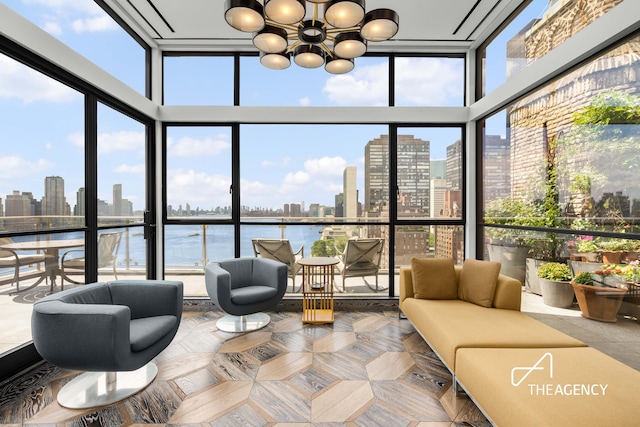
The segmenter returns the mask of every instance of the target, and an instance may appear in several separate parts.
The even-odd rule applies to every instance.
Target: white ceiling
[[[388,42],[369,43],[369,52],[418,52],[439,50],[464,51],[488,36],[523,0],[366,0],[366,11],[378,8],[391,8],[399,14],[400,28],[396,36]],[[104,0],[108,5],[144,39],[164,50],[251,51],[255,50],[251,43],[251,34],[243,33],[233,29],[223,19],[225,0]],[[308,2],[307,13],[312,14],[312,6]]]

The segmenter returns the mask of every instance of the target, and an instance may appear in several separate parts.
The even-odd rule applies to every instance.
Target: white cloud
[[[168,171],[167,185],[168,193],[168,203],[176,207],[182,203],[183,208],[187,202],[194,208],[199,207],[207,209],[220,205],[229,205],[231,200],[229,192],[229,188],[231,184],[229,177],[221,175],[203,173],[192,170],[185,171],[177,169]]]
[[[9,179],[14,180],[18,178],[30,176],[40,176],[45,175],[47,170],[51,168],[53,165],[50,161],[43,159],[28,160],[18,156],[0,156],[0,179]]]
[[[172,138],[168,138],[168,153],[173,156],[186,157],[190,157],[195,156],[199,157],[216,155],[220,153],[231,149],[231,145],[228,139],[228,135],[219,135],[214,138],[209,138],[200,139],[189,137],[184,137],[175,142]]]
[[[61,35],[63,32],[62,28],[58,22],[49,21],[44,24],[42,28],[47,32],[52,35],[57,36]]]
[[[308,97],[304,97],[300,99],[299,100],[299,104],[302,106],[307,106],[311,104],[311,99]]]
[[[89,18],[77,19],[72,22],[72,29],[77,33],[110,31],[118,28],[117,24],[108,16],[104,16],[92,17]]]
[[[323,158],[308,160],[304,163],[305,170],[310,174],[313,175],[327,176],[325,175],[342,176],[346,165],[345,159],[341,157],[321,157]]]
[[[23,0],[25,4],[36,5],[41,5],[60,12],[61,13],[65,11],[67,12],[71,11],[88,13],[93,14],[104,13],[100,7],[94,1],[78,0]]]
[[[144,152],[145,140],[145,133],[136,131],[118,131],[114,132],[104,132],[98,134],[98,153],[109,153],[119,151],[140,151]]]
[[[36,101],[59,102],[66,102],[73,101],[82,97],[79,93],[60,83],[40,73],[5,56],[0,56],[0,98],[13,98],[21,100],[25,104],[29,104]]]
[[[131,165],[125,164],[118,166],[114,171],[119,173],[140,175],[144,176],[145,170],[145,165],[143,164]]]
[[[396,98],[400,104],[437,106],[458,105],[462,103],[464,76],[463,61],[452,61],[445,58],[396,58]]]
[[[388,105],[388,63],[384,63],[375,65],[356,67],[354,71],[348,74],[333,76],[328,79],[322,91],[327,94],[330,100],[339,105]]]
[[[27,4],[36,6],[41,13],[44,23],[41,27],[52,35],[60,36],[67,28],[77,33],[92,32],[114,31],[119,29],[119,27],[108,14],[93,1],[81,0],[23,0]]]
[[[309,182],[311,176],[305,172],[299,171],[297,172],[291,172],[286,175],[283,181],[283,187],[286,187],[303,185]]]

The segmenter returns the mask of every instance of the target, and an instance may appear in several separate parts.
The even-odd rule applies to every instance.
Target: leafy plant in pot
[[[591,272],[580,272],[570,281],[583,317],[604,322],[616,322],[618,312],[622,303],[623,298],[627,292],[627,288],[620,288],[606,285],[603,280],[599,280],[604,276]]]
[[[570,268],[567,264],[558,262],[548,262],[542,264],[538,269],[537,273],[540,280],[540,285],[543,301],[547,305],[562,308],[568,308],[573,304],[574,296],[574,291],[571,282],[572,276]]]

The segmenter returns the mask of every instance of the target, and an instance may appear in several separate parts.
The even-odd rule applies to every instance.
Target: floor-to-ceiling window
[[[640,247],[640,188],[637,184],[640,165],[640,89],[636,76],[640,70],[640,36],[636,35],[586,62],[576,69],[510,104],[484,120],[482,124],[483,182],[482,215],[485,257],[503,262],[511,275],[517,276],[531,289],[536,271],[526,274],[529,265],[535,266],[535,260],[570,262],[574,267],[574,272],[615,264],[627,269],[635,265]]]

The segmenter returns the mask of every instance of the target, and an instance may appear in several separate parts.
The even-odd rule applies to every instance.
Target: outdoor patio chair
[[[302,246],[294,253],[289,239],[265,239],[257,238],[252,240],[254,254],[256,257],[260,256],[264,258],[271,259],[281,262],[287,265],[288,269],[288,277],[292,279],[292,292],[296,292],[295,286],[296,276],[302,267],[298,262],[304,255],[304,246]]]
[[[343,291],[346,291],[345,280],[349,277],[361,277],[366,285],[371,289],[377,291],[385,289],[379,287],[378,276],[383,248],[384,239],[374,238],[372,239],[352,239],[348,240],[343,252],[338,254],[339,262],[336,267],[342,279]],[[365,276],[375,276],[375,288],[372,287],[366,280]],[[335,249],[339,252],[338,248]]]
[[[0,268],[14,268],[14,273],[11,285],[15,282],[16,284],[16,291],[20,291],[20,267],[33,265],[45,262],[46,255],[42,253],[27,254],[19,253],[13,250],[9,249],[0,248]],[[10,237],[0,237],[0,246],[7,244],[15,243]]]
[[[116,261],[121,239],[122,232],[113,232],[111,233],[103,233],[98,236],[98,269],[110,266],[112,266],[115,279],[117,280]],[[84,255],[84,249],[78,250],[70,250],[63,255],[61,261],[61,289],[64,289],[64,279],[76,284],[82,283],[70,279],[66,273],[69,270],[80,270],[84,272],[86,260],[84,256],[72,257],[80,253]]]

